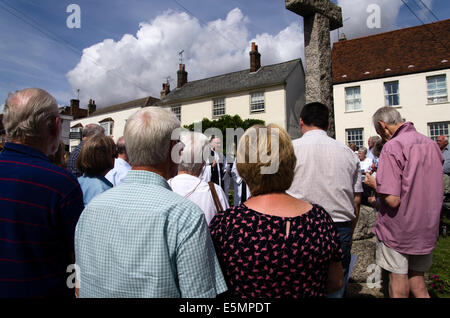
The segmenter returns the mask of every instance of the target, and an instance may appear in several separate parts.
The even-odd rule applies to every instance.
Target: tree
[[[239,115],[230,116],[232,115],[222,115],[219,119],[215,120],[210,120],[207,118],[202,118],[201,125],[202,133],[211,128],[219,129],[222,133],[223,139],[223,145],[228,145],[226,138],[227,138],[226,129],[229,128],[235,129],[242,128],[245,132],[249,128],[255,125],[265,125],[265,122],[263,120],[253,119],[248,119],[242,120]],[[184,129],[185,128],[191,131],[194,131],[194,125],[197,123],[193,123],[189,125],[184,125]],[[237,139],[233,141],[237,144]]]

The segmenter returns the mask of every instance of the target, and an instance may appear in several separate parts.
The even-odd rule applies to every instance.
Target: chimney
[[[348,40],[347,39],[344,33],[342,33],[339,39],[339,42],[344,41]]]
[[[178,79],[177,84],[177,88],[181,88],[183,85],[187,83],[187,78],[188,74],[185,70],[185,64],[179,64],[179,69],[177,72]]]
[[[163,99],[166,95],[170,93],[170,85],[167,81],[167,83],[163,83],[162,86],[163,87],[160,93],[160,99]]]
[[[90,99],[89,101],[88,108],[88,115],[90,115],[96,111],[96,107],[95,100]]]
[[[254,43],[256,42],[252,42],[252,47],[250,53],[249,51],[250,57],[250,72],[256,72],[261,66],[261,64],[260,59],[261,55],[258,51],[258,46]]]
[[[80,101],[77,99],[71,99],[70,102],[70,115],[74,117],[75,118],[77,117],[79,110],[79,105]]]

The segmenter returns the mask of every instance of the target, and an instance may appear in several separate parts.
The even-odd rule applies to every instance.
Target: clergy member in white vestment
[[[209,184],[199,177],[205,165],[205,159],[208,155],[210,150],[208,138],[204,135],[198,132],[182,132],[180,135],[180,140],[184,145],[178,170],[178,175],[168,181],[169,184],[174,192],[195,203],[204,211],[206,220],[208,225],[214,216],[218,211],[217,210]],[[223,211],[229,208],[228,198],[220,186],[214,183],[213,185]]]
[[[109,171],[105,176],[106,179],[112,183],[114,187],[122,183],[124,179],[128,173],[131,168],[130,164],[128,162],[128,158],[125,145],[124,137],[123,136],[118,139],[116,148],[117,148],[118,157],[115,159],[114,168]]]
[[[248,186],[239,175],[237,169],[236,163],[236,159],[235,159],[231,170],[231,174],[234,186],[234,206],[237,206],[246,201],[251,195],[250,190]]]
[[[211,181],[217,184],[222,188],[225,193],[228,193],[229,185],[230,184],[229,179],[230,175],[228,174],[230,169],[225,156],[220,152],[221,146],[221,142],[220,138],[213,136],[210,142],[211,151],[211,155],[206,158],[206,165],[204,169],[201,174],[202,179],[207,182]]]

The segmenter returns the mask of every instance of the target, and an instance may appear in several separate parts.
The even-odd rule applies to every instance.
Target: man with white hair
[[[79,145],[75,147],[73,151],[70,154],[68,161],[67,169],[77,178],[82,176],[82,174],[77,168],[76,162],[78,157],[80,154],[83,143],[85,141],[91,137],[97,134],[104,134],[104,128],[97,124],[92,123],[85,126],[82,130],[82,140]]]
[[[124,179],[128,173],[131,168],[126,150],[124,137],[123,136],[118,139],[116,147],[117,151],[117,158],[115,159],[114,168],[109,171],[104,177],[114,185],[112,186],[116,186],[123,182]]]
[[[445,174],[450,175],[450,151],[448,145],[448,137],[444,135],[441,135],[437,137],[436,141],[440,148],[442,152],[444,159],[443,170]]]
[[[377,132],[386,142],[380,154],[376,180],[367,173],[365,183],[374,188],[380,196],[379,200],[380,206],[377,222],[373,230],[377,237],[376,261],[379,266],[389,272],[389,292],[391,297],[408,297],[411,291],[416,298],[429,298],[424,279],[424,272],[428,271],[432,264],[432,252],[435,247],[438,236],[443,189],[442,154],[437,144],[427,137],[417,132],[412,122],[404,122],[399,112],[394,107],[382,107],[376,111],[373,117],[373,123]]]
[[[181,157],[181,161],[178,168],[178,175],[168,181],[173,191],[197,204],[201,208],[205,214],[206,220],[208,225],[216,213],[225,210],[229,207],[228,199],[221,187],[212,182],[208,183],[202,180],[199,176],[205,164],[205,160],[209,154],[210,149],[208,139],[205,135],[198,132],[182,132],[180,138],[181,142],[185,145]]]
[[[122,184],[96,196],[84,210],[77,225],[75,240],[76,260],[80,270],[80,297],[125,298],[190,298],[215,297],[227,289],[215,252],[203,211],[192,202],[173,192],[166,181],[177,174],[177,164],[172,159],[172,154],[176,153],[179,140],[171,140],[172,132],[180,127],[180,122],[170,110],[155,107],[146,107],[132,115],[126,122],[124,134],[129,160],[132,167]]]
[[[76,178],[67,171],[51,163],[48,156],[55,153],[59,145],[62,123],[56,100],[46,91],[36,88],[30,88],[16,92],[8,97],[5,103],[3,122],[8,140],[0,156],[0,298],[28,298],[57,297],[74,298],[74,290],[68,288],[66,282],[69,274],[66,273],[69,265],[74,263],[74,235],[76,223],[83,209],[83,196]]]

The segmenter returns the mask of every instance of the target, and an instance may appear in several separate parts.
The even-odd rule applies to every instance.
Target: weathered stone
[[[331,137],[335,137],[334,124],[334,115],[332,97],[331,47],[330,42],[330,31],[338,27],[342,27],[342,9],[328,0],[285,0],[286,8],[304,17],[305,55],[306,103],[316,102],[320,102],[325,105],[330,109],[330,123],[328,133]]]
[[[375,253],[376,237],[366,240],[354,241],[352,245],[351,253],[357,255],[357,260],[352,272],[350,276],[350,280],[354,282],[362,283],[366,283],[368,277],[373,273],[367,270],[371,264],[375,264]]]
[[[364,206],[366,205],[361,205],[361,207],[358,222],[355,228],[353,236],[353,241],[368,239],[374,237],[372,230],[375,225],[377,218],[377,212],[374,212],[372,207]]]
[[[342,15],[342,9],[338,6],[328,0],[285,0],[285,4],[287,9],[295,13],[304,17],[312,15],[319,13],[327,17],[330,21],[331,30],[334,30],[343,26]]]

